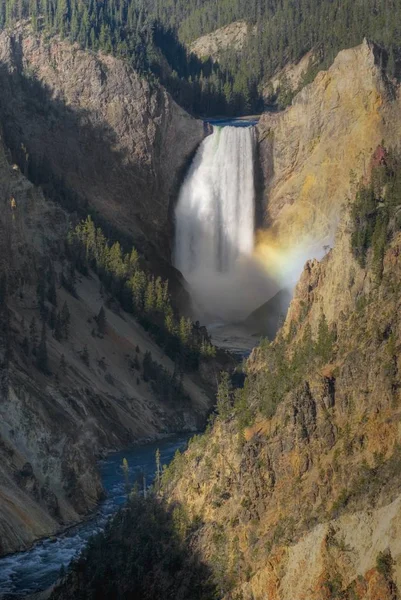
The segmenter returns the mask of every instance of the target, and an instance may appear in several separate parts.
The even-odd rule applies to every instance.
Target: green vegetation
[[[370,466],[365,462],[361,464],[358,470],[351,479],[347,488],[343,488],[333,504],[331,511],[331,516],[335,518],[342,514],[346,508],[356,504],[362,499],[371,506],[373,507],[382,494],[390,494],[396,488],[398,490],[401,471],[401,447],[397,445],[394,449],[393,453],[389,459],[385,461],[380,459],[374,466]]]
[[[323,583],[323,588],[324,586],[327,596],[330,600],[343,600],[345,597],[343,590],[343,582],[340,573],[334,573],[329,576]]]
[[[57,310],[58,302],[57,291],[56,287],[57,277],[51,261],[47,260],[39,267],[37,274],[36,298],[40,319],[38,323],[35,317],[32,318],[27,329],[25,319],[21,320],[21,347],[26,361],[31,357],[32,363],[39,370],[46,375],[51,375],[47,346],[48,336],[48,331],[51,331],[55,339],[60,342],[64,339],[68,339],[71,319],[69,308],[67,303],[65,302],[60,310]],[[6,326],[8,322],[7,318],[8,311],[5,311],[4,320]],[[3,294],[5,301],[6,297],[6,288],[5,286]],[[1,297],[0,299],[0,313],[1,311]],[[39,338],[39,327],[41,332]]]
[[[383,552],[379,552],[376,561],[376,567],[378,572],[387,580],[391,580],[392,578],[395,561],[394,560],[389,549],[388,549]]]
[[[88,348],[86,344],[85,344],[81,353],[81,358],[82,360],[88,368],[90,365],[90,358]]]
[[[249,412],[251,408],[254,415],[258,410],[268,418],[273,416],[279,404],[291,390],[301,386],[311,368],[322,366],[331,360],[334,356],[336,335],[335,330],[329,328],[324,314],[321,315],[316,339],[313,338],[310,326],[306,325],[302,338],[298,341],[292,354],[288,354],[288,341],[282,334],[271,344],[266,340],[261,343],[259,350],[259,357],[266,366],[255,374],[248,374],[243,393],[245,398],[240,399],[245,412],[245,417],[249,422]],[[290,338],[294,335],[290,327]]]
[[[382,279],[384,254],[387,246],[395,233],[401,229],[401,155],[397,152],[392,150],[388,152],[381,148],[381,158],[380,163],[374,167],[370,185],[361,185],[351,212],[353,225],[352,244],[353,254],[363,269],[366,265],[369,251],[372,251],[372,269],[378,281]]]
[[[188,403],[190,399],[183,386],[183,373],[177,367],[172,374],[161,365],[153,360],[150,352],[145,352],[143,360],[143,378],[145,382],[150,382],[151,387],[156,397],[160,398],[165,403],[181,402]]]
[[[145,271],[138,253],[134,247],[129,253],[124,253],[118,241],[111,245],[100,228],[96,228],[91,218],[89,217],[71,230],[68,237],[68,253],[72,266],[86,276],[90,268],[98,274],[103,286],[113,298],[117,299],[125,310],[135,315],[140,324],[149,332],[170,358],[183,370],[197,370],[201,358],[207,359],[215,357],[215,349],[212,345],[205,329],[201,328],[199,323],[194,324],[189,318],[178,318],[173,310],[168,289],[168,282]],[[100,313],[97,319],[99,328],[99,317],[102,324],[103,319]]]
[[[49,372],[48,363],[48,358],[46,338],[46,326],[43,321],[41,337],[40,341],[36,355],[36,363],[39,370],[46,374]]]
[[[193,510],[201,511],[191,522],[186,506],[174,504],[167,510],[172,527],[173,537],[179,544],[203,547],[211,571],[204,581],[213,581],[214,589],[209,598],[228,596],[236,585],[252,578],[252,557],[266,557],[279,545],[288,546],[299,539],[299,535],[319,523],[366,506],[372,508],[398,496],[400,491],[401,447],[395,444],[392,451],[385,443],[382,453],[369,454],[365,424],[383,406],[384,419],[389,423],[386,406],[380,397],[374,398],[378,388],[367,389],[363,380],[361,387],[364,396],[372,395],[372,404],[356,403],[359,397],[358,378],[383,359],[386,372],[381,382],[397,389],[397,361],[398,337],[391,308],[393,299],[398,300],[399,288],[394,287],[375,326],[375,340],[365,337],[374,353],[370,358],[358,344],[360,331],[365,335],[372,306],[380,306],[383,291],[391,288],[386,276],[380,285],[359,296],[339,328],[330,325],[325,314],[310,313],[314,331],[308,321],[308,306],[301,306],[299,321],[290,324],[287,336],[282,330],[273,344],[264,339],[243,368],[244,377],[221,374],[217,395],[216,416],[211,419],[207,432],[191,440],[188,453],[177,452],[173,462],[160,474],[160,455],[156,457],[157,471],[156,488],[168,497],[172,489],[178,484],[179,494],[188,492]],[[385,153],[374,169],[371,185],[360,189],[352,217],[364,230],[359,248],[353,243],[354,252],[364,252],[364,266],[375,260],[375,246],[380,238],[377,223],[381,223],[380,210],[387,214],[382,256],[394,235],[400,229],[397,216],[400,196],[397,154]],[[284,496],[280,496],[283,481],[274,448],[289,418],[297,428],[294,433],[290,429],[280,452],[286,453],[291,439],[296,440],[297,456],[308,456],[311,436],[316,435],[326,459],[320,463],[320,456],[314,456],[324,494],[305,516],[302,501],[288,507],[261,537],[258,519],[263,520],[263,511],[285,505],[286,499],[310,497],[310,483],[316,478],[306,476],[306,471],[291,479]],[[94,542],[87,564],[81,558],[81,566],[73,565],[73,575],[83,594],[89,590],[96,596],[96,584],[114,580],[131,589],[125,578],[131,567],[124,562],[122,549],[116,548],[116,564],[112,547],[102,551],[113,540],[114,524],[99,542]],[[132,538],[128,519],[133,516],[130,508],[117,517],[117,523],[124,523],[118,543],[133,554],[133,564],[138,565],[137,553],[142,544],[152,555],[149,564],[152,572],[159,539],[154,537],[154,520],[147,537]],[[335,565],[320,581],[327,598],[355,598],[355,581],[347,589]],[[259,427],[245,436],[245,430],[257,416],[271,417],[287,396],[286,411],[274,427]],[[353,552],[344,537],[329,527],[326,549],[334,554]],[[393,558],[385,550],[377,555],[376,568],[392,588]],[[147,353],[142,360],[146,380],[157,380],[160,368]],[[197,504],[198,493],[209,510],[216,510],[216,518],[202,525],[202,503]],[[182,340],[187,341],[192,331],[185,319],[175,323]],[[247,556],[243,559],[234,530],[237,526],[239,536],[246,532]],[[114,558],[106,577],[103,565],[106,552]],[[330,430],[317,432],[315,425],[326,419]],[[231,499],[235,500],[225,514],[223,505]],[[237,433],[240,444],[234,447],[232,439]],[[163,572],[165,561],[156,555]],[[154,498],[150,497],[150,510],[154,510]],[[354,286],[356,272],[349,274]],[[233,382],[242,387],[233,389]],[[189,476],[196,468],[196,477]]]
[[[230,415],[232,411],[233,399],[233,391],[230,376],[227,372],[221,372],[220,379],[217,394],[217,403],[216,407],[218,416],[223,420],[227,420]]]
[[[70,312],[66,301],[63,305],[62,310],[58,312],[53,322],[53,326],[51,328],[53,329],[55,340],[60,341],[64,339],[67,340],[69,336],[69,332],[71,319]]]
[[[320,68],[327,68],[332,62],[339,50],[360,44],[365,36],[388,48],[389,57],[382,63],[391,77],[399,75],[401,36],[397,23],[401,15],[401,6],[390,0],[378,3],[374,0],[312,0],[300,0],[295,3],[290,0],[271,0],[265,3],[258,0],[227,0],[217,3],[212,0],[177,0],[168,0],[162,3],[157,0],[151,0],[150,5],[161,22],[178,31],[180,40],[189,42],[204,34],[235,21],[244,20],[257,27],[254,35],[249,37],[248,43],[239,56],[228,51],[221,61],[222,66],[233,75],[236,88],[241,90],[246,81],[251,91],[253,83],[256,90],[263,79],[267,79],[290,61],[297,61],[311,48],[319,49],[320,65],[311,64],[304,82],[309,83]],[[287,98],[280,98],[280,103],[291,101],[291,94],[283,91]]]
[[[217,597],[211,581],[211,576],[207,568],[189,546],[186,540],[190,523],[183,508],[179,504],[169,508],[161,501],[150,495],[145,499],[133,491],[126,508],[118,513],[103,533],[93,538],[81,555],[72,565],[68,574],[52,596],[56,600],[62,600],[72,598],[101,598],[105,600],[164,600],[168,598],[190,598],[194,600],[210,600]]]
[[[191,55],[179,40],[176,30],[167,26],[158,16],[157,6],[138,0],[106,0],[102,2],[91,2],[87,0],[5,0],[0,5],[0,28],[12,27],[17,20],[29,17],[34,31],[40,31],[49,36],[57,34],[88,49],[110,53],[125,60],[152,81],[157,80],[164,84],[178,102],[192,112],[198,114],[236,114],[255,111],[260,108],[260,98],[256,88],[256,81],[250,73],[245,78],[242,73],[235,77],[229,70],[207,60],[202,61]],[[27,77],[32,77],[32,73],[27,73]]]
[[[401,30],[397,25],[401,18],[401,6],[392,0],[385,0],[379,3],[375,0],[300,0],[295,3],[290,0],[272,0],[265,2],[258,0],[168,0],[164,2],[157,0],[107,0],[100,2],[85,0],[4,0],[0,5],[0,28],[11,27],[16,20],[29,17],[34,30],[42,30],[48,35],[59,34],[86,48],[111,53],[126,60],[147,77],[160,80],[179,103],[193,113],[211,116],[221,114],[251,114],[262,110],[261,84],[290,61],[296,61],[313,48],[318,49],[319,65],[311,64],[303,84],[310,82],[319,69],[329,67],[339,50],[360,44],[365,36],[388,48],[388,57],[383,58],[383,65],[391,77],[400,75]],[[222,55],[218,64],[189,55],[185,45],[200,36],[237,20],[246,20],[253,31],[241,53],[228,50]],[[281,108],[289,103],[293,95],[288,86],[283,85],[276,101]]]

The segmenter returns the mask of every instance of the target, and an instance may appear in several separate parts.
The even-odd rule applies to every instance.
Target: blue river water
[[[155,450],[160,450],[162,464],[168,464],[172,459],[176,451],[185,449],[189,438],[188,434],[166,439],[133,448],[129,450],[110,455],[99,463],[102,480],[107,497],[100,505],[94,516],[57,537],[41,541],[28,551],[10,555],[0,559],[0,598],[17,598],[46,588],[55,582],[62,565],[67,566],[71,560],[79,554],[91,536],[103,530],[108,520],[126,501],[126,482],[122,466],[123,458],[128,460],[130,484],[140,481],[142,486],[144,476],[148,486],[153,482],[155,471]]]
[[[229,119],[225,118],[214,118],[204,120],[209,124],[221,127],[229,126],[234,127],[240,127],[244,128],[253,126],[257,125],[259,118],[257,117],[254,118],[250,117],[249,118],[233,119],[234,118]]]

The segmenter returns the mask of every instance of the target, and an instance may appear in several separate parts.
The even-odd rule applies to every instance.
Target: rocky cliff
[[[298,276],[305,260],[312,255],[323,256],[323,246],[332,245],[335,231],[344,205],[354,191],[353,184],[368,172],[372,152],[384,138],[389,145],[397,144],[401,121],[401,111],[399,93],[383,74],[381,66],[385,61],[385,55],[375,46],[365,41],[361,46],[340,52],[328,71],[319,73],[314,82],[304,88],[295,98],[291,106],[283,112],[263,114],[258,125],[259,151],[265,184],[265,224],[273,227],[267,236],[261,234],[261,251],[267,262],[271,259],[270,248],[275,247],[282,258],[280,268],[285,270],[289,255],[296,266],[294,275]]]
[[[283,96],[287,95],[292,98],[301,88],[305,79],[313,70],[318,68],[320,58],[318,50],[309,50],[298,62],[288,63],[272,77],[267,82],[263,84],[262,91],[263,98],[266,105],[278,103]]]
[[[192,543],[214,573],[216,583],[222,598],[285,600],[322,599],[396,599],[401,582],[400,513],[400,354],[401,333],[399,317],[401,272],[399,262],[401,238],[395,215],[399,214],[401,198],[392,174],[383,187],[376,188],[377,211],[390,211],[379,271],[376,264],[377,246],[367,244],[365,267],[356,258],[356,233],[364,225],[358,221],[363,209],[348,207],[343,216],[334,248],[322,261],[308,262],[302,275],[283,330],[274,343],[256,349],[246,365],[247,381],[231,406],[226,388],[219,392],[220,414],[211,432],[195,441],[165,477],[167,497],[185,510],[188,522],[198,524]],[[389,189],[394,190],[394,200],[389,198]]]
[[[210,58],[214,61],[218,62],[222,55],[228,51],[239,53],[242,49],[250,36],[252,32],[252,28],[246,21],[237,21],[204,36],[202,36],[191,43],[189,50],[201,59],[206,59]]]
[[[401,173],[399,153],[391,156],[382,149],[376,153],[367,176],[343,214],[333,249],[320,261],[308,262],[302,275],[284,327],[273,344],[262,342],[245,364],[245,385],[234,392],[227,378],[223,378],[219,388],[216,419],[205,434],[194,438],[185,452],[164,472],[161,509],[172,524],[170,535],[183,541],[185,555],[202,562],[205,574],[193,597],[256,600],[397,600],[401,583],[400,393],[401,387],[400,328]],[[54,598],[67,598],[98,589],[110,579],[108,547],[126,543],[126,531],[135,531],[143,517],[135,513],[135,502],[123,512],[124,530],[111,527],[95,549],[90,549],[54,594]],[[131,590],[127,570],[133,566],[120,552],[119,562],[112,561],[112,573],[118,589]],[[150,562],[155,573],[165,566],[164,554]],[[361,240],[359,233],[373,225],[372,232]],[[180,572],[174,582],[179,587],[186,580]],[[161,580],[168,589],[168,576]]]
[[[56,199],[62,200],[68,209],[91,210],[121,232],[135,238],[136,244],[150,253],[152,246],[165,257],[169,255],[171,232],[170,213],[184,169],[204,135],[203,123],[192,118],[176,104],[162,87],[145,79],[122,61],[107,55],[92,53],[54,37],[50,39],[33,34],[28,25],[21,25],[0,34],[0,83],[2,91],[0,103],[0,117],[3,123],[6,142],[21,170]]]
[[[104,451],[121,448],[171,432],[197,429],[207,414],[210,400],[200,387],[185,375],[183,383],[187,394],[187,402],[166,402],[155,391],[141,368],[146,351],[168,372],[173,373],[174,365],[131,316],[115,306],[105,311],[107,323],[105,335],[97,335],[96,316],[107,298],[95,274],[77,279],[74,295],[60,286],[60,274],[66,266],[63,237],[67,233],[68,219],[63,210],[44,199],[42,194],[9,164],[2,149],[0,155],[2,214],[0,219],[2,256],[1,277],[7,276],[7,287],[1,297],[1,320],[0,463],[0,554],[22,549],[39,537],[51,534],[83,517],[99,500],[102,490],[95,462]],[[58,339],[47,324],[47,366],[45,374],[38,366],[40,331],[42,318],[37,293],[40,269],[48,262],[50,255],[56,270],[56,303],[59,311],[67,304],[70,313],[68,339]],[[45,308],[51,309],[46,300]]]

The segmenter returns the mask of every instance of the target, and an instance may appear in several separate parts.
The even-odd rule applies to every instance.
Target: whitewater
[[[241,320],[270,295],[270,282],[265,272],[253,258],[255,225],[255,198],[254,175],[256,136],[255,127],[226,127],[215,127],[213,133],[205,139],[199,148],[181,189],[175,213],[176,229],[174,259],[175,266],[181,271],[188,283],[195,308],[200,315],[229,321]]]

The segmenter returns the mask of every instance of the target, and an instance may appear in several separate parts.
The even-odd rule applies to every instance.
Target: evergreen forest
[[[310,66],[302,84],[309,82],[319,70],[329,66],[339,50],[357,45],[366,37],[388,50],[382,63],[391,78],[400,76],[401,20],[401,0],[292,0],[190,0],[105,0],[98,2],[91,0],[3,0],[0,4],[0,28],[9,27],[19,20],[30,18],[34,30],[42,30],[50,36],[57,34],[94,51],[100,50],[124,58],[143,74],[164,84],[179,104],[195,115],[205,116],[250,114],[263,110],[262,84],[289,61],[296,61],[313,48],[318,50],[319,62]],[[238,20],[245,20],[249,25],[249,34],[243,52],[227,51],[215,62],[209,59],[201,60],[188,51],[188,44],[200,36]],[[289,94],[284,96],[288,102],[292,99]]]

